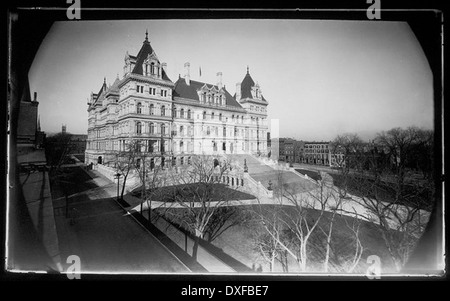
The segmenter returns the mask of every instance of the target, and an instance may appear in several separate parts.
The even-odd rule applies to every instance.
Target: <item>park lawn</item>
[[[219,183],[215,184],[210,184],[206,185],[203,183],[193,183],[191,184],[172,186],[168,186],[157,188],[156,190],[148,189],[147,192],[148,195],[153,195],[157,196],[158,201],[173,202],[173,193],[176,192],[181,193],[184,199],[188,202],[193,198],[193,190],[200,195],[211,195],[211,201],[223,201],[226,196],[230,201],[247,200],[255,199],[255,196],[229,187],[227,185]],[[141,187],[134,189],[132,195],[136,197],[141,197]],[[210,192],[205,192],[206,188],[212,191]]]
[[[214,240],[211,243],[250,268],[264,272],[270,272],[269,265],[258,252],[256,243],[257,237],[262,234],[266,233],[257,217],[261,214],[266,216],[275,210],[275,206],[282,210],[286,215],[295,215],[296,211],[291,206],[268,205],[245,205],[238,206],[245,219],[241,224],[231,227]],[[330,272],[343,272],[340,266],[344,260],[352,257],[355,244],[346,225],[351,225],[356,222],[360,222],[360,239],[364,250],[360,261],[354,273],[364,274],[369,266],[366,261],[368,256],[372,255],[376,255],[381,258],[382,268],[382,273],[391,272],[395,272],[395,269],[376,225],[347,216],[336,215],[333,228],[332,243],[336,252],[333,258],[337,265]],[[323,266],[325,237],[319,229],[316,229],[310,240],[311,246],[308,251],[309,253],[309,262],[308,267],[311,271],[318,272],[323,271]],[[331,219],[331,212],[325,212],[319,224],[324,230],[328,229],[329,220]],[[297,264],[291,256],[289,256],[289,273],[298,273],[299,269]],[[307,209],[308,220],[311,222],[318,217],[320,211],[313,209]],[[183,216],[183,209],[177,209],[173,208],[169,210],[178,210],[175,215],[178,216]],[[281,265],[277,264],[274,271],[278,273],[283,273]],[[176,221],[172,220],[173,223],[180,225]]]

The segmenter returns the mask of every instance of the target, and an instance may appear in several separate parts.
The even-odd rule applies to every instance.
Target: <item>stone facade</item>
[[[177,82],[172,82],[166,72],[167,63],[161,63],[146,36],[146,38],[137,56],[132,56],[127,52],[124,59],[123,78],[118,76],[112,85],[107,85],[106,78],[98,93],[92,93],[88,103],[88,129],[86,153],[86,164],[99,163],[109,165],[114,163],[115,153],[126,150],[129,141],[138,141],[142,151],[155,156],[163,157],[165,162],[182,165],[189,161],[191,155],[251,154],[267,156],[267,134],[268,130],[267,113],[268,102],[264,99],[259,84],[254,82],[247,67],[247,73],[242,81],[236,85],[236,92],[233,97],[222,83],[222,73],[217,73],[217,82],[213,84],[191,80],[189,63],[185,64],[184,77],[179,76]]]

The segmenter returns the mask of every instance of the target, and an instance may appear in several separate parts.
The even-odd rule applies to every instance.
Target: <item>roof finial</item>
[[[104,77],[104,85],[106,85],[106,77]]]
[[[247,64],[247,74],[249,74],[249,66]]]
[[[145,41],[148,42],[148,29],[146,29],[146,34]]]

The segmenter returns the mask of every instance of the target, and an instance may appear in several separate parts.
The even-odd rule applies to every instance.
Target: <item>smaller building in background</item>
[[[330,165],[330,142],[304,142],[304,150],[303,154],[302,163],[318,165]]]
[[[293,163],[294,161],[294,144],[295,140],[290,139],[286,139],[284,142],[284,146],[285,160],[286,162]]]
[[[299,163],[317,165],[323,165],[332,166],[332,162],[339,162],[343,154],[332,154],[331,151],[330,142],[305,141],[288,138],[281,138],[277,139],[272,139],[272,152],[273,154],[275,149],[278,149],[278,161],[293,163]]]

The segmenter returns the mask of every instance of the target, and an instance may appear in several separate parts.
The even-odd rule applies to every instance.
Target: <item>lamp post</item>
[[[119,201],[119,189],[120,177],[123,176],[119,173],[117,173],[113,176],[115,176],[116,179],[117,177],[117,201]]]

